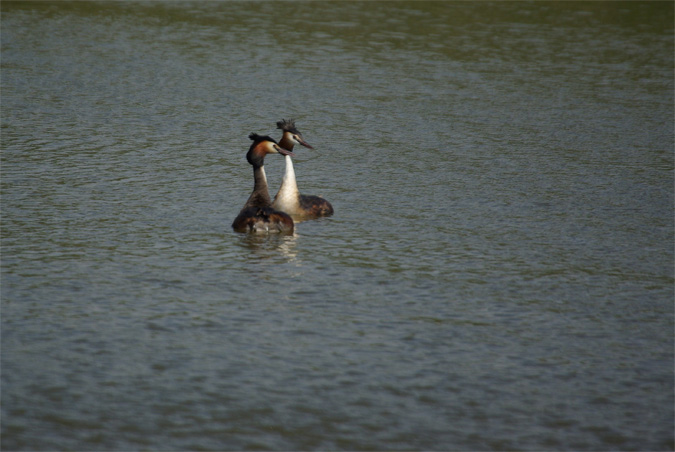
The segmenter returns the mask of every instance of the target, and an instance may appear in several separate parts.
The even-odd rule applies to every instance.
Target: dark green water
[[[11,3],[1,2],[1,216],[2,450],[507,450],[673,450],[673,438],[673,232],[673,4],[669,2],[574,3],[324,2]],[[298,149],[295,167],[301,192],[324,195],[335,206],[335,217],[299,224],[293,237],[252,237],[231,232],[230,225],[252,189],[251,170],[244,157],[250,131],[278,136],[274,122],[291,116],[316,150]],[[270,155],[265,165],[273,196],[281,182],[284,159]]]

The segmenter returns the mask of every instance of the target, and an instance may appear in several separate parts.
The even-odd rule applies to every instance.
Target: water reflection
[[[292,235],[272,234],[236,234],[238,244],[242,251],[248,254],[248,258],[260,260],[275,259],[283,257],[285,262],[297,262],[298,250],[297,252],[298,233],[294,232]]]

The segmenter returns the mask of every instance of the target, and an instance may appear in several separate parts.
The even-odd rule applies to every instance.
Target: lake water
[[[2,131],[1,202],[2,224],[2,450],[672,450],[674,420],[673,3],[290,2],[137,2],[2,3]],[[315,151],[296,147],[295,170],[302,193],[325,196],[335,207],[334,217],[297,224],[294,236],[252,236],[234,233],[229,226],[253,189],[252,171],[245,159],[250,131],[280,137],[274,122],[291,116]],[[283,157],[271,155],[265,167],[273,196],[282,180]]]

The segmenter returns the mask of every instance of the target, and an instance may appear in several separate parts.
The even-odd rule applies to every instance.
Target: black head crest
[[[300,133],[296,127],[293,119],[289,119],[289,120],[282,119],[282,120],[276,123],[277,124],[277,128],[283,130],[283,131],[297,134],[301,134]]]
[[[251,133],[249,136],[250,141],[251,140],[255,142],[253,143],[256,144],[263,141],[270,141],[276,144],[277,143],[274,139],[269,136],[265,136],[259,135],[255,133]]]
[[[272,137],[259,135],[255,133],[251,133],[249,137],[253,142],[250,147],[247,153],[246,157],[248,162],[255,167],[263,167],[265,154],[260,152],[255,152],[256,147],[262,142],[269,141],[278,144]]]

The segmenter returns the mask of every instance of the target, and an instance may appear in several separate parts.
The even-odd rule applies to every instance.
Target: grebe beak
[[[314,149],[310,144],[303,140],[305,139],[301,138],[303,137],[297,136],[297,140],[299,144],[310,149]]]
[[[274,147],[275,150],[279,153],[283,155],[295,156],[296,155],[292,152],[275,144]]]

